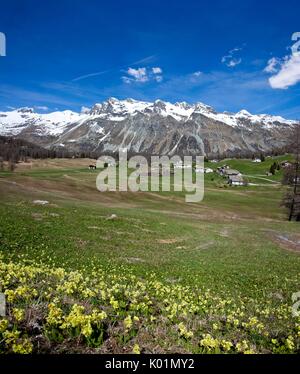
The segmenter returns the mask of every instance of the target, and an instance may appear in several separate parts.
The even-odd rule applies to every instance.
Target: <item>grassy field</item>
[[[184,200],[184,193],[119,192],[101,193],[95,187],[97,172],[86,169],[91,160],[43,160],[19,165],[15,172],[0,172],[0,254],[0,291],[7,293],[8,317],[0,320],[0,352],[137,352],[250,353],[300,353],[300,319],[292,316],[292,294],[300,290],[300,237],[299,223],[287,222],[287,212],[280,206],[285,187],[281,186],[282,171],[271,177],[265,177],[273,161],[287,160],[290,156],[280,156],[257,165],[248,160],[226,160],[227,164],[245,174],[254,185],[247,187],[224,187],[224,180],[215,173],[205,175],[205,198],[201,203],[187,204]],[[47,200],[45,205],[35,204],[34,200]],[[209,167],[215,168],[221,164],[207,163]]]

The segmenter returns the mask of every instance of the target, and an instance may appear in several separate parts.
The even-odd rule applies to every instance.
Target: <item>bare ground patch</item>
[[[44,214],[40,213],[32,213],[31,215],[34,220],[40,221],[44,219],[45,218]]]
[[[141,263],[145,262],[145,260],[141,258],[135,257],[127,257],[123,259],[128,263],[134,264],[135,263]]]
[[[272,230],[263,230],[266,231],[270,231],[269,236],[273,242],[277,244],[282,248],[286,250],[295,252],[300,253],[300,235],[298,234],[282,233],[278,233]],[[270,233],[272,232],[273,234]]]
[[[220,231],[219,235],[222,237],[230,237],[231,231],[229,228],[225,227]]]
[[[214,241],[210,241],[205,243],[204,243],[197,247],[196,249],[201,249],[199,250],[203,249],[207,249],[213,246],[215,243]]]
[[[157,239],[157,242],[161,244],[173,244],[181,241],[183,240],[179,239],[174,238],[172,239]]]

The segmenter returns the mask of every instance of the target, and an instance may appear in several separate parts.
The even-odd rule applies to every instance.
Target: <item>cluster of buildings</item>
[[[292,163],[288,161],[283,161],[280,163],[281,167],[286,168],[292,166]]]
[[[222,176],[228,179],[228,184],[235,186],[242,186],[246,185],[246,182],[244,180],[242,175],[238,170],[232,169],[227,165],[223,165],[223,166],[217,168],[217,172]]]
[[[238,170],[232,169],[227,165],[226,164],[222,166],[217,168],[217,173],[228,180],[228,184],[232,186],[244,186],[246,185],[246,181],[244,179],[242,175]],[[198,173],[203,173],[205,174],[212,173],[215,171],[211,168],[207,167],[205,168],[199,168],[195,170]]]

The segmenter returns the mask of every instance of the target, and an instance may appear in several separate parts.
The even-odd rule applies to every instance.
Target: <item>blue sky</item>
[[[265,113],[278,114],[288,118],[300,118],[300,56],[293,55],[291,48],[299,39],[291,40],[293,34],[300,31],[300,2],[295,0],[285,2],[264,0],[224,1],[159,1],[155,0],[147,1],[54,0],[50,1],[26,0],[0,0],[0,31],[6,35],[6,57],[0,57],[0,110],[5,110],[9,107],[33,106],[39,111],[70,109],[80,111],[82,106],[89,106],[113,96],[121,99],[129,97],[151,101],[159,98],[170,101],[205,102],[220,111],[236,111],[246,109],[253,113]]]

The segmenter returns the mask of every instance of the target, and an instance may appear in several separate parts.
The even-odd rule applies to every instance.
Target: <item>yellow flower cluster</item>
[[[202,346],[206,348],[208,348],[208,350],[216,349],[220,347],[220,342],[216,339],[215,339],[209,334],[204,334],[203,338],[204,339],[200,340],[200,346]]]
[[[32,344],[28,338],[26,337],[21,338],[21,332],[17,330],[11,331],[7,329],[8,324],[7,326],[6,324],[6,330],[2,332],[2,336],[3,344],[6,348],[9,351],[20,354],[28,354],[32,352],[33,348]],[[2,330],[4,326],[2,322]]]
[[[177,344],[192,352],[223,353],[259,353],[263,352],[286,353],[300,352],[300,318],[292,318],[289,301],[283,302],[275,307],[269,299],[260,303],[249,297],[233,297],[225,293],[218,295],[211,291],[176,283],[170,283],[160,280],[154,273],[146,274],[142,280],[127,269],[110,266],[108,270],[94,264],[79,271],[72,271],[43,264],[23,258],[17,262],[5,261],[0,257],[0,292],[5,292],[8,314],[6,318],[0,318],[0,339],[1,345],[0,352],[28,353],[40,350],[31,330],[32,306],[37,309],[41,326],[38,327],[43,338],[57,346],[67,339],[70,344],[99,348],[104,340],[110,337],[128,351],[139,353],[145,349],[140,343],[143,336],[149,337],[146,345],[157,344],[156,333],[158,329],[164,333],[164,340],[173,346]]]
[[[24,318],[24,310],[23,310],[19,308],[13,308],[12,312],[13,316],[17,322],[21,322]]]
[[[247,341],[246,340],[236,343],[236,345],[232,342],[224,339],[220,339],[214,338],[209,334],[204,334],[203,338],[200,342],[200,346],[204,347],[206,352],[211,353],[219,353],[223,352],[227,353],[231,351],[233,352],[244,353],[244,354],[255,353],[255,352],[251,350]]]
[[[55,303],[50,303],[48,306],[49,312],[47,318],[46,316],[46,320],[49,325],[53,325],[57,326],[61,325],[61,324],[63,320],[63,313],[62,309],[58,307]]]
[[[68,315],[63,315],[62,309],[58,307],[52,302],[49,306],[49,313],[47,317],[47,322],[49,326],[55,326],[62,330],[74,329],[79,328],[79,333],[87,338],[91,336],[93,332],[93,326],[99,327],[103,320],[107,319],[107,315],[104,311],[100,311],[94,308],[91,314],[85,314],[85,309],[83,306],[75,304],[72,307]]]
[[[242,340],[244,341],[239,342],[236,344],[236,348],[237,352],[247,354],[251,354],[255,353],[251,348],[250,350],[249,344],[246,340]]]
[[[184,324],[181,321],[178,325],[179,332],[180,336],[181,336],[187,339],[191,338],[194,335],[192,331],[188,331]]]
[[[20,286],[13,290],[9,289],[5,291],[5,295],[7,296],[7,301],[11,303],[17,300],[18,299],[22,299],[29,300],[32,298],[37,296],[38,294],[37,290],[33,288],[34,289],[31,289],[27,286]]]
[[[129,330],[132,326],[133,324],[132,319],[130,315],[128,315],[124,320],[124,326],[126,330]]]
[[[243,322],[242,325],[245,328],[251,330],[255,332],[255,331],[261,334],[265,333],[265,335],[269,335],[268,334],[265,330],[265,327],[263,323],[259,322],[258,318],[256,317],[251,317],[247,322]]]

